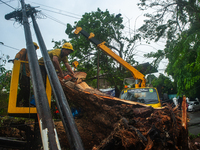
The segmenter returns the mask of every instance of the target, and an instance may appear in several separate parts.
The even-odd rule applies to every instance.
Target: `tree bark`
[[[107,150],[114,149],[112,150],[143,149],[182,149],[182,145],[188,140],[188,136],[180,136],[185,134],[188,129],[182,128],[181,112],[176,108],[172,108],[169,104],[162,108],[156,109],[141,103],[129,101],[110,96],[88,86],[87,83],[83,82],[79,84],[76,84],[70,81],[64,83],[64,80],[60,79],[62,86],[70,105],[75,107],[80,110],[79,116],[74,119],[78,125],[78,129],[81,137],[86,149],[101,150]],[[185,149],[189,149],[186,146]]]

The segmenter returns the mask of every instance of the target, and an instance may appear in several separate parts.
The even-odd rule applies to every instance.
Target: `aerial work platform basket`
[[[19,79],[20,69],[21,63],[29,63],[26,61],[14,60],[14,63],[12,72],[10,88],[9,98],[8,109],[8,114],[11,115],[17,116],[21,114],[21,115],[26,114],[36,114],[37,112],[36,107],[17,107],[17,99],[18,87]],[[46,94],[48,99],[49,105],[50,108],[51,106],[51,88],[48,76],[46,78]]]

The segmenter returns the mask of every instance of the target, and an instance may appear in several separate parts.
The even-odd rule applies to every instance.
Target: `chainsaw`
[[[83,72],[75,72],[75,77],[77,78],[75,78],[70,75],[66,75],[64,78],[65,81],[71,81],[77,84],[81,83],[83,80],[84,79],[86,78],[87,74]]]
[[[67,81],[69,81],[76,82],[78,78],[72,77],[70,75],[66,75],[65,77],[64,75],[64,79]]]

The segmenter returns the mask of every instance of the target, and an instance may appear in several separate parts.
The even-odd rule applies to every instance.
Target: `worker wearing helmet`
[[[70,72],[72,77],[75,77],[71,67],[68,62],[68,58],[67,56],[74,51],[72,44],[67,42],[68,43],[64,43],[61,49],[55,49],[48,52],[49,55],[53,63],[56,70],[58,70],[59,74],[58,75],[63,78],[64,76],[64,75],[61,69],[60,64],[61,60],[65,65],[65,66],[69,72]],[[45,76],[46,76],[44,72],[45,68],[42,68],[42,65],[41,68],[43,79],[45,82],[44,77]],[[39,61],[41,63],[43,63],[43,58],[40,58]]]
[[[20,73],[19,78],[19,82],[20,90],[17,97],[17,106],[19,106],[23,99],[23,105],[24,107],[28,107],[29,106],[30,90],[30,75],[29,64],[27,63],[21,63]],[[22,49],[16,54],[15,59],[15,60],[28,61],[27,49],[24,48]],[[37,43],[33,42],[33,43],[35,50],[39,49],[39,45],[38,47]]]

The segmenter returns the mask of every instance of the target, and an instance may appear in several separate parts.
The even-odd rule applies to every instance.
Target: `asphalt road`
[[[189,117],[190,121],[188,124],[188,129],[189,133],[194,134],[195,135],[200,134],[200,111],[196,111],[198,112],[188,112]]]

